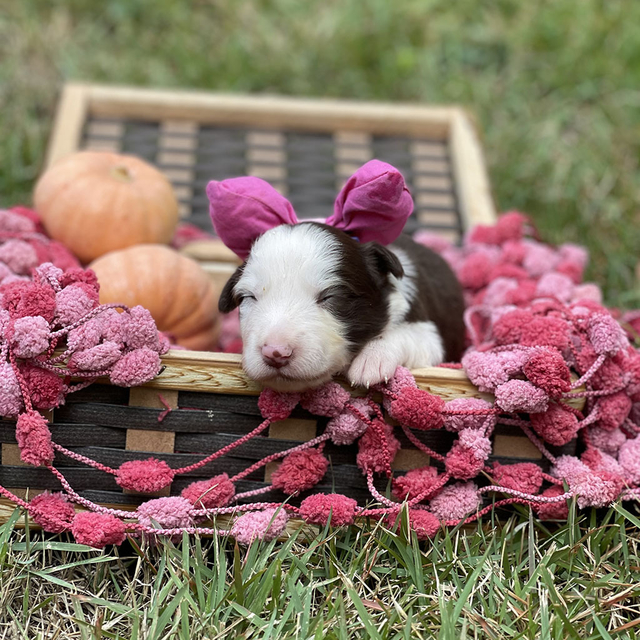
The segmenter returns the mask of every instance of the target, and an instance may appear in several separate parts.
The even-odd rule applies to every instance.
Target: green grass
[[[61,82],[70,79],[140,85],[352,98],[464,104],[475,112],[482,131],[495,197],[500,209],[518,208],[532,215],[546,240],[586,243],[593,256],[589,276],[602,285],[611,305],[640,306],[640,293],[632,275],[640,243],[638,203],[640,192],[640,3],[636,0],[550,0],[541,2],[456,0],[198,0],[191,2],[164,0],[4,0],[0,14],[0,206],[29,201],[33,183],[39,173]],[[485,520],[477,530],[441,532],[432,543],[418,544],[373,525],[335,531],[237,550],[228,540],[198,540],[137,551],[131,547],[97,552],[62,539],[14,528],[14,522],[0,528],[0,638],[340,638],[635,638],[639,633],[640,520],[618,506],[607,512],[572,514],[569,525],[548,527],[521,511],[499,523]]]
[[[464,104],[475,112],[482,130],[496,199],[500,209],[518,208],[532,215],[547,240],[584,242],[592,252],[593,260],[589,276],[601,283],[611,304],[626,306],[640,305],[640,293],[632,275],[640,244],[638,202],[640,191],[640,3],[635,0],[497,0],[491,3],[474,0],[249,0],[104,0],[22,0],[3,2],[0,23],[0,205],[29,200],[32,185],[40,169],[58,88],[64,79],[219,90]]]
[[[13,521],[0,528],[0,637],[33,639],[65,638],[188,639],[209,638],[337,639],[358,638],[403,639],[518,638],[635,638],[640,632],[640,542],[637,517],[619,506],[606,512],[580,515],[572,510],[568,525],[541,524],[523,512],[499,523],[488,520],[476,529],[443,531],[429,544],[407,539],[404,528],[395,535],[378,524],[319,532],[316,538],[300,532],[284,542],[256,543],[248,549],[240,549],[229,540],[196,538],[175,544],[164,542],[157,547],[126,547],[98,551],[54,537],[44,538],[32,532],[13,530]]]

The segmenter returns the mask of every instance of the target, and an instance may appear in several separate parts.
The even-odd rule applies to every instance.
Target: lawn
[[[609,305],[640,307],[640,290],[632,275],[640,244],[640,28],[640,3],[635,0],[553,0],[536,2],[457,0],[306,0],[103,0],[4,0],[0,16],[0,207],[28,201],[40,169],[60,84],[67,79],[139,85],[350,98],[464,104],[474,112],[481,129],[498,209],[517,208],[531,215],[546,240],[585,243],[593,256],[588,276],[603,286]],[[322,532],[318,536],[236,550],[231,541],[196,541],[138,551],[132,547],[96,552],[57,538],[42,539],[11,524],[0,529],[0,638],[433,638],[633,638],[640,594],[638,583],[640,530],[634,504],[605,512],[571,512],[570,524],[547,526],[529,518],[528,512],[502,513],[500,522],[486,518],[480,528],[439,534],[432,544],[417,545],[372,523],[359,528]]]

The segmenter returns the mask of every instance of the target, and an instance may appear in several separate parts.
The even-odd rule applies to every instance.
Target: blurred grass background
[[[587,245],[593,255],[589,277],[603,285],[608,303],[627,307],[640,306],[640,292],[632,274],[640,248],[639,202],[640,188],[640,3],[636,0],[555,0],[524,3],[518,0],[368,0],[242,0],[106,0],[97,4],[91,0],[4,0],[0,16],[0,206],[29,201],[32,185],[40,170],[58,91],[65,79],[153,86],[436,103],[462,103],[475,113],[481,128],[498,209],[517,208],[533,216],[546,241],[575,241]]]

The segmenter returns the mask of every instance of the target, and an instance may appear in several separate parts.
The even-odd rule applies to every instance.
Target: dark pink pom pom
[[[447,472],[454,478],[463,480],[467,480],[475,477],[483,468],[485,462],[483,458],[478,457],[472,449],[465,446],[456,441],[446,456],[445,465]]]
[[[328,461],[320,450],[314,448],[294,452],[286,456],[280,466],[273,474],[271,480],[274,487],[289,495],[295,494],[309,489],[316,485],[324,476],[328,467]]]
[[[116,477],[116,481],[122,488],[142,493],[150,493],[159,491],[172,483],[174,476],[174,472],[166,462],[154,458],[150,458],[146,460],[136,460],[123,463],[119,468]]]
[[[534,463],[519,463],[508,465],[502,465],[494,461],[493,468],[493,474],[496,484],[505,487],[525,493],[534,495],[538,493],[543,483],[542,471],[539,466]]]
[[[28,316],[42,316],[48,323],[53,320],[55,313],[55,291],[48,285],[27,281],[19,281],[0,286],[4,308],[9,311],[12,318],[18,318]]]
[[[524,366],[524,373],[531,382],[545,391],[552,397],[556,397],[570,390],[571,386],[570,371],[567,365],[559,352],[551,350],[539,349],[530,355]]]
[[[400,448],[400,443],[393,434],[393,428],[389,425],[378,420],[373,421],[383,430],[385,437],[383,441],[375,427],[369,426],[358,442],[358,446],[357,463],[360,469],[366,473],[370,470],[376,473],[382,473],[386,471],[385,460],[387,456],[390,464]]]
[[[73,506],[66,498],[63,494],[46,492],[34,497],[29,503],[29,513],[34,521],[46,531],[50,533],[60,533],[69,529],[76,514]]]
[[[265,419],[276,420],[283,420],[289,417],[289,416],[300,400],[300,394],[278,392],[269,388],[265,388],[261,393],[258,400],[258,406],[262,415]]]
[[[409,528],[416,533],[416,537],[420,540],[425,540],[433,538],[441,527],[441,524],[437,517],[428,511],[421,509],[409,509],[408,513],[409,517]],[[400,524],[400,518],[398,512],[392,512],[387,515],[386,520],[389,527],[393,530],[397,530]]]
[[[20,366],[20,370],[25,380],[33,406],[38,409],[46,410],[60,406],[64,401],[65,386],[62,379],[53,372],[40,368],[29,363],[24,363]]]
[[[597,403],[598,419],[595,424],[605,430],[611,431],[621,426],[629,415],[632,405],[632,400],[623,392],[621,391],[610,395],[599,398]]]
[[[180,492],[182,497],[188,500],[197,508],[216,508],[223,507],[229,504],[235,495],[235,486],[226,473],[223,473],[207,480],[193,482]]]
[[[569,344],[569,325],[565,320],[551,316],[542,317],[538,316],[533,318],[530,322],[524,325],[521,330],[521,344],[528,346],[550,346],[562,350],[567,348]]]
[[[77,513],[74,518],[72,523],[71,530],[75,538],[76,542],[97,548],[102,548],[108,545],[120,545],[126,539],[126,531],[125,524],[120,520],[114,516],[107,514],[90,512],[86,511]]]
[[[566,500],[553,503],[541,503],[534,506],[541,520],[566,520],[568,516],[568,508]],[[556,497],[566,493],[562,486],[554,485],[544,490],[542,496],[546,497]]]
[[[300,516],[308,523],[325,526],[330,519],[332,526],[338,526],[351,525],[355,520],[357,505],[357,501],[341,494],[314,494],[304,499],[300,506]]]
[[[423,499],[428,499],[433,496],[440,486],[437,469],[435,467],[427,466],[408,471],[405,475],[397,477],[393,481],[393,495],[400,500],[416,498],[419,495],[423,495]],[[434,488],[434,492],[429,492],[430,488]]]
[[[428,392],[417,388],[406,388],[399,396],[390,403],[389,410],[390,415],[400,423],[408,427],[423,430],[442,428],[444,418],[442,413],[445,407],[445,403],[443,399]]]
[[[575,438],[579,429],[579,425],[577,417],[572,413],[559,404],[551,403],[546,412],[533,414],[530,416],[532,428],[544,441],[555,446],[561,446],[568,443]]]
[[[36,466],[51,464],[54,458],[54,452],[51,439],[51,434],[46,420],[39,414],[35,412],[19,414],[16,425],[16,439],[20,450],[22,462]]]

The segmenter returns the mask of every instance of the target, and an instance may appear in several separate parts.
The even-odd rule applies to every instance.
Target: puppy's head
[[[220,311],[226,313],[239,306],[243,349],[243,366],[248,376],[280,391],[296,391],[320,385],[345,368],[365,343],[379,334],[388,320],[387,299],[390,287],[389,278],[403,276],[402,266],[394,254],[377,243],[360,244],[343,232],[320,223],[303,223],[295,225],[281,225],[264,233],[254,244],[245,263],[237,269],[222,291],[219,304]]]

